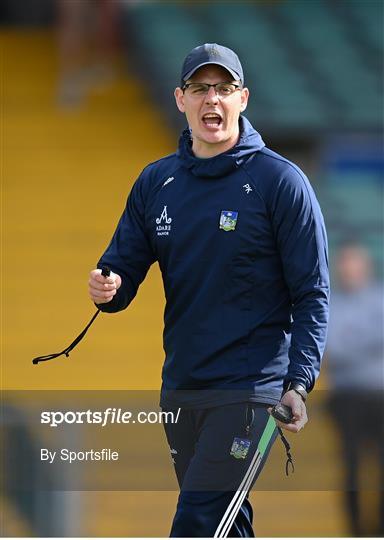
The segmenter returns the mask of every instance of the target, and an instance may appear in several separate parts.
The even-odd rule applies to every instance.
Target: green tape
[[[266,426],[258,444],[258,449],[261,455],[262,457],[271,439],[273,434],[276,427],[275,419],[271,416],[270,416]]]

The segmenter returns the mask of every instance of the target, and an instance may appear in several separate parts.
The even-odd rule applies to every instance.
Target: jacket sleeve
[[[110,243],[97,265],[100,269],[104,264],[122,277],[122,283],[112,301],[104,304],[97,304],[98,308],[105,312],[115,312],[125,309],[131,302],[135,296],[139,286],[144,279],[151,265],[156,260],[145,228],[145,201],[148,188],[142,174],[134,185],[128,198],[126,206]]]
[[[329,290],[329,281],[327,240],[323,216],[310,183],[301,171],[291,167],[281,176],[272,204],[272,222],[276,241],[282,264],[284,277],[289,290],[292,306],[292,329],[288,372],[285,378],[285,384],[294,381],[304,385],[308,392],[312,389],[319,374],[321,361],[325,346],[328,320]]]

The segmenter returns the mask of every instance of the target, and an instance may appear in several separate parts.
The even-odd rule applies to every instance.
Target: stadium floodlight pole
[[[33,358],[32,363],[35,365],[41,362],[50,360],[58,357],[62,355],[69,357],[69,353],[73,350],[84,337],[90,327],[100,312],[100,309],[97,309],[96,313],[94,314],[89,322],[83,330],[75,339],[71,344],[62,351],[57,353],[54,353]],[[110,276],[110,269],[106,266],[102,266],[101,270],[101,274],[105,277]]]

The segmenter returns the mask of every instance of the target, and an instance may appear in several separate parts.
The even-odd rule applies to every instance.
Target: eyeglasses
[[[210,88],[213,87],[217,95],[221,97],[226,97],[231,95],[237,90],[242,88],[241,86],[233,83],[221,82],[216,84],[200,83],[188,83],[183,86],[182,90],[184,91],[188,89],[191,95],[196,97],[201,96],[208,94]]]

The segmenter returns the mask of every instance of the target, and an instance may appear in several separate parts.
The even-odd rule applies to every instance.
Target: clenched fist
[[[90,272],[89,285],[89,293],[92,300],[97,304],[101,304],[110,302],[113,298],[117,291],[121,285],[121,277],[117,274],[111,272],[110,276],[106,277],[102,276],[100,269],[95,269]]]
[[[294,390],[290,390],[284,394],[281,400],[281,403],[290,407],[292,411],[293,415],[293,419],[291,423],[287,424],[277,421],[276,422],[278,426],[286,430],[296,433],[300,431],[305,425],[308,421],[306,406],[301,396],[297,394]],[[267,410],[271,413],[271,407]]]

